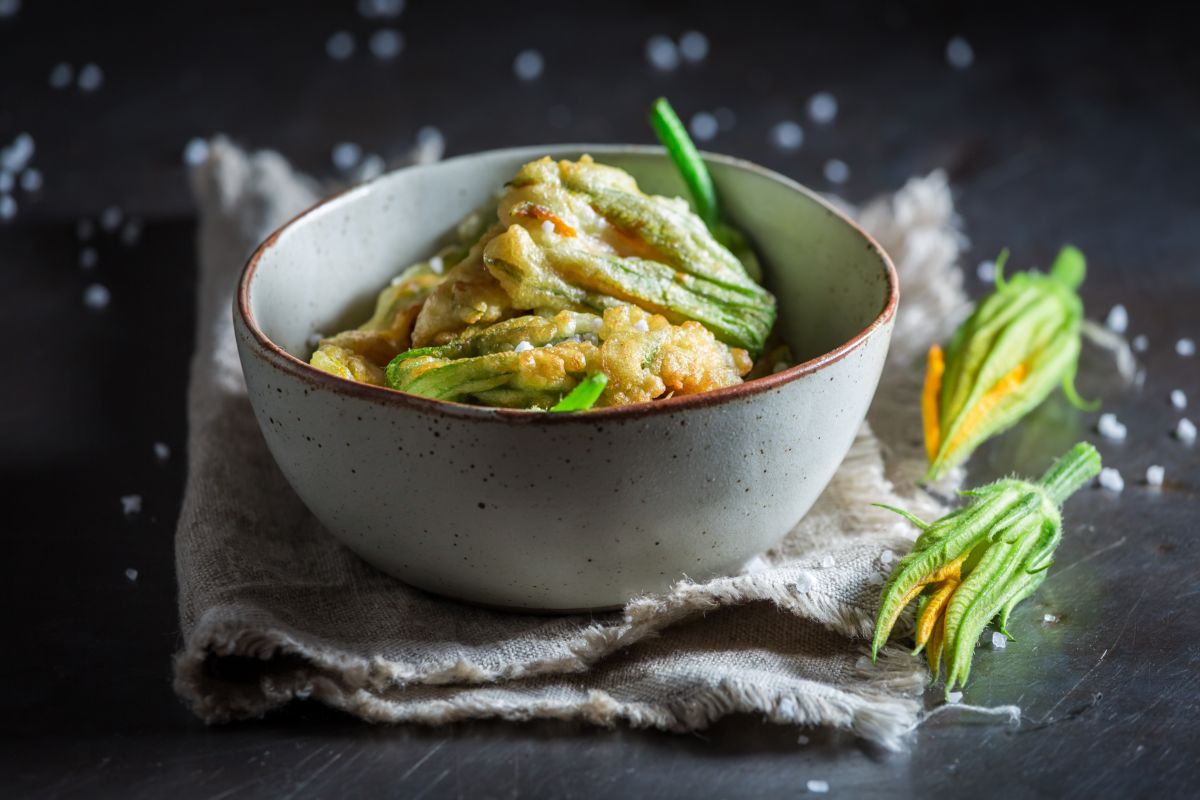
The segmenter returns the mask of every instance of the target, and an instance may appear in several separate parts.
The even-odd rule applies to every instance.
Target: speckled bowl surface
[[[685,575],[695,580],[736,571],[747,559],[775,544],[807,512],[844,457],[873,397],[888,347],[898,298],[896,274],[888,258],[866,234],[811,192],[775,173],[728,157],[707,156],[727,216],[752,238],[765,264],[767,283],[779,300],[782,333],[802,363],[776,375],[702,395],[570,415],[491,409],[437,401],[339,379],[307,366],[312,332],[337,330],[363,318],[376,293],[404,266],[428,256],[461,216],[485,202],[523,163],[545,155],[573,158],[584,152],[632,173],[646,192],[685,195],[673,166],[659,147],[561,145],[492,151],[394,172],[328,199],[286,225],[256,250],[242,276],[234,307],[237,342],[252,405],[270,450],[295,491],[330,532],[371,564],[417,587],[465,600],[504,607],[560,611],[613,607],[638,594],[662,590]]]

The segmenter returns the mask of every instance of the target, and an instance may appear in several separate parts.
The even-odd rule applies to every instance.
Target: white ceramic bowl
[[[846,454],[873,396],[889,344],[898,297],[896,274],[888,258],[866,234],[809,190],[751,163],[707,155],[726,215],[756,244],[779,304],[782,333],[803,363],[769,377],[709,393],[574,415],[481,408],[433,400],[342,380],[307,366],[312,331],[332,331],[365,314],[373,297],[400,268],[425,257],[461,216],[485,202],[523,163],[545,155],[573,158],[584,152],[631,172],[647,192],[682,196],[686,191],[660,147],[572,145],[496,150],[394,172],[330,198],[285,225],[256,250],[242,275],[234,310],[237,341],[251,402],[271,452],[296,492],[329,531],[371,564],[413,585],[441,594],[495,606],[560,611],[614,607],[635,595],[664,589],[685,575],[696,580],[735,571],[749,558],[773,546],[807,512]]]

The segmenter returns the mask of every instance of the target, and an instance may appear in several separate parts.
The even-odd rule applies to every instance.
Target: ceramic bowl
[[[767,284],[778,297],[782,333],[802,363],[768,377],[701,395],[574,414],[500,410],[438,401],[339,379],[308,366],[309,336],[364,318],[375,294],[404,266],[427,257],[460,217],[484,203],[522,164],[543,155],[573,159],[583,152],[629,171],[647,192],[683,196],[686,190],[660,147],[561,145],[492,151],[394,172],[325,200],[286,225],[256,249],[242,275],[234,309],[237,342],[252,405],[269,449],[296,493],[333,535],[375,567],[433,593],[495,606],[548,612],[616,607],[635,595],[662,590],[685,576],[698,580],[734,572],[750,558],[776,544],[807,512],[844,457],[873,397],[889,345],[898,298],[897,277],[888,257],[863,231],[812,192],[778,174],[733,158],[706,155],[727,216],[752,238],[764,262]]]

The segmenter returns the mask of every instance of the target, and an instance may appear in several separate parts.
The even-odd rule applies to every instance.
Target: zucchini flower
[[[901,613],[915,598],[918,602],[914,654],[924,649],[936,683],[943,655],[947,665],[946,692],[967,681],[976,643],[985,626],[994,619],[998,630],[1011,640],[1006,625],[1014,606],[1034,593],[1044,580],[1062,535],[1061,505],[1068,497],[1098,474],[1102,462],[1097,450],[1089,443],[1079,443],[1058,460],[1036,484],[1010,477],[962,494],[973,499],[970,505],[929,524],[905,511],[887,506],[923,530],[910,553],[898,562],[884,588],[872,644],[873,657],[886,641]]]
[[[1011,427],[1061,385],[1069,401],[1082,408],[1090,408],[1077,394],[1073,383],[1081,346],[1082,303],[1076,291],[1086,273],[1085,257],[1078,249],[1067,246],[1060,251],[1049,273],[1022,272],[1005,281],[1002,268],[1008,253],[1004,252],[997,261],[996,291],[980,302],[968,319],[957,330],[945,354],[937,344],[930,348],[922,404],[925,443],[930,465],[925,480],[932,481],[963,461],[985,440]]]

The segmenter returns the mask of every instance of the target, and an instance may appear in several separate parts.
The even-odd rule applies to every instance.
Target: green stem
[[[607,374],[600,371],[587,377],[577,385],[549,411],[554,412],[568,412],[588,410],[597,402],[608,382]]]
[[[1041,479],[1040,483],[1057,505],[1062,505],[1068,497],[1095,477],[1101,470],[1101,457],[1095,447],[1088,443],[1082,441],[1057,460]]]
[[[676,165],[692,197],[698,214],[711,231],[718,222],[716,193],[711,177],[685,127],[669,103],[665,98],[658,98],[652,106],[649,117],[656,134]]]

